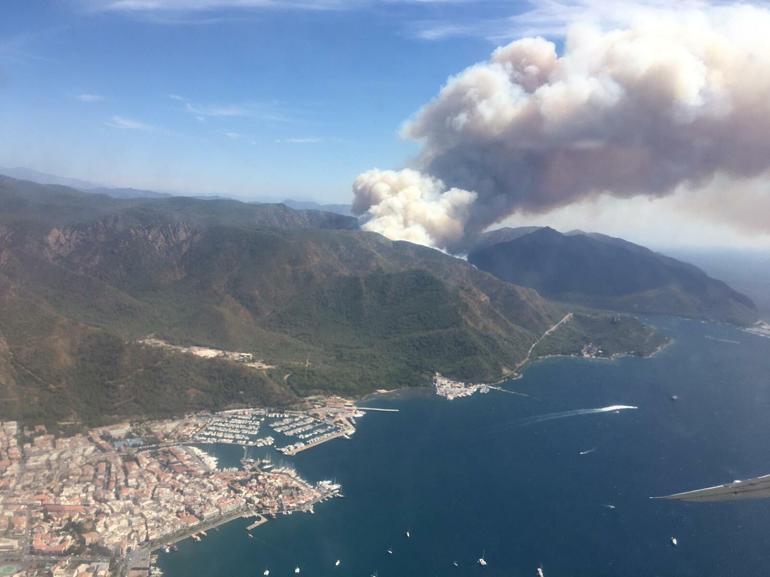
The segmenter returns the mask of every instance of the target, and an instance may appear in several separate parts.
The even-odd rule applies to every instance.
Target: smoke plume
[[[735,6],[699,12],[660,13],[660,17],[620,29],[604,31],[596,27],[578,26],[569,30],[561,55],[553,42],[540,38],[523,38],[495,50],[488,61],[474,65],[448,80],[436,98],[423,107],[403,128],[404,135],[421,143],[417,166],[421,172],[368,171],[354,183],[354,212],[363,216],[364,227],[395,237],[458,251],[481,230],[513,213],[542,213],[601,193],[623,198],[637,195],[664,196],[683,186],[692,189],[708,185],[716,175],[736,182],[767,173],[770,164],[770,11],[753,7]]]
[[[353,184],[354,200],[352,207],[353,214],[367,215],[363,228],[391,238],[410,241],[415,243],[441,247],[461,241],[464,236],[464,225],[468,218],[470,207],[476,198],[475,193],[455,188],[447,190],[443,182],[414,170],[388,171],[373,169],[358,176]]]

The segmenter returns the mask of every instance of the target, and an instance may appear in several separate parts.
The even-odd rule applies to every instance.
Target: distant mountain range
[[[716,320],[746,325],[757,321],[757,310],[752,300],[731,288],[723,282],[712,278],[696,267],[623,240],[605,235],[575,231],[563,234],[547,227],[527,228],[496,230],[482,237],[467,257],[469,262],[503,280],[536,289],[540,294],[564,303],[575,303],[590,307],[638,313],[674,315]]]
[[[673,247],[665,250],[668,255],[694,264],[701,268],[711,276],[725,281],[732,287],[750,297],[757,307],[762,318],[770,322],[770,251],[757,249],[735,248],[689,248]]]
[[[536,291],[507,283],[439,251],[358,230],[355,218],[328,212],[292,209],[280,204],[249,204],[226,199],[204,200],[190,198],[118,199],[62,187],[0,177],[0,370],[0,417],[15,416],[30,420],[99,422],[121,415],[173,414],[195,409],[215,409],[238,404],[280,404],[310,393],[329,392],[357,395],[380,388],[427,384],[435,372],[462,379],[497,380],[540,352],[577,354],[590,343],[610,354],[629,352],[645,355],[661,345],[663,338],[631,317],[577,315],[567,331],[535,343],[568,312],[564,307],[545,300]],[[252,354],[274,368],[261,371],[224,360],[208,360],[136,342],[150,334],[176,345],[199,345]]]
[[[88,192],[102,194],[116,198],[160,198],[173,196],[167,193],[132,188],[110,187],[88,181],[72,178],[58,176],[30,169],[20,167],[12,168],[0,168],[0,175],[4,175],[15,179],[28,181],[40,184],[48,184],[64,186]]]
[[[286,199],[281,202],[291,208],[302,210],[310,209],[311,210],[318,210],[351,216],[352,216],[351,208],[352,208],[350,204],[324,204],[313,201],[301,201],[289,199]]]
[[[90,193],[101,194],[120,199],[153,198],[168,198],[174,196],[191,196],[183,194],[174,194],[150,190],[127,187],[111,187],[89,181],[73,178],[63,177],[22,167],[8,168],[0,168],[0,174],[15,179],[41,184],[59,185]],[[308,200],[285,199],[280,203],[298,210],[313,210],[336,213],[348,216],[352,216],[350,204],[329,204]],[[195,195],[194,197],[199,199],[214,200],[226,199],[228,197],[216,195]],[[273,201],[255,200],[249,202],[264,204],[278,204]]]

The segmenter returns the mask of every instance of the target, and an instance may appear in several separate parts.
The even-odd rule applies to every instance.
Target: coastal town
[[[278,449],[287,456],[338,437],[347,437],[355,432],[355,419],[364,415],[351,401],[335,398],[310,398],[293,410],[241,409],[214,414],[193,414],[180,419],[116,424],[66,436],[53,435],[43,426],[26,427],[12,421],[0,422],[0,575],[65,577],[148,576],[152,570],[152,552],[186,538],[202,539],[208,530],[241,517],[257,519],[250,527],[256,527],[268,518],[300,511],[311,511],[315,504],[340,494],[340,486],[328,480],[309,484],[291,466],[277,466],[267,459],[243,458],[240,467],[220,468],[215,458],[201,448],[209,444],[233,444],[248,447],[271,447],[277,437],[288,443]]]
[[[433,380],[434,391],[436,395],[451,401],[460,398],[466,398],[478,394],[486,394],[492,391],[523,397],[529,397],[529,394],[492,384],[484,383],[469,383],[444,377],[439,373],[435,373]]]
[[[436,395],[451,400],[468,397],[478,393],[485,394],[489,392],[491,388],[490,385],[481,383],[476,384],[472,383],[467,383],[447,378],[436,372],[433,381]]]

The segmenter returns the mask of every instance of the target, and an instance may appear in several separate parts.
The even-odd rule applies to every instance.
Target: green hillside
[[[0,322],[0,417],[22,417],[29,420],[102,422],[123,415],[163,415],[204,408],[217,409],[236,404],[283,404],[310,393],[332,392],[356,396],[376,389],[428,384],[435,371],[457,378],[497,380],[512,370],[538,338],[565,314],[563,308],[543,299],[535,291],[509,284],[439,251],[357,230],[353,218],[315,211],[296,211],[283,206],[177,198],[121,200],[3,178],[0,188]],[[181,346],[196,345],[249,353],[273,367],[262,370],[221,359],[212,360],[140,344],[136,341],[150,335]],[[602,316],[594,322],[609,334],[626,331]]]
[[[576,231],[565,235],[546,227],[537,229],[502,229],[484,236],[468,257],[471,263],[503,280],[533,288],[545,296],[562,302],[575,303],[590,307],[644,314],[662,314],[723,321],[748,326],[756,321],[758,313],[753,301],[721,281],[710,277],[697,267],[652,251],[646,248],[620,239],[598,234],[589,234]]]

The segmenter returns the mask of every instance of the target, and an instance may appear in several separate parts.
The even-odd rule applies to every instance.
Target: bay
[[[246,521],[236,521],[211,532],[200,544],[188,539],[172,554],[161,554],[159,565],[167,577],[252,577],[269,567],[271,575],[289,575],[300,565],[303,575],[454,576],[527,576],[541,566],[547,576],[694,576],[765,575],[770,561],[770,500],[699,504],[653,500],[649,497],[770,473],[770,340],[728,326],[667,318],[648,319],[675,340],[654,358],[594,361],[566,358],[546,359],[528,368],[523,378],[507,383],[508,388],[531,395],[527,398],[495,392],[449,402],[419,390],[366,403],[400,410],[396,413],[370,413],[359,422],[358,431],[350,440],[336,440],[286,460],[309,480],[332,478],[342,483],[345,497],[317,505],[315,514],[296,514],[271,521],[247,536]],[[567,416],[545,420],[538,417],[613,405],[636,406],[636,410]],[[218,447],[217,453],[223,465],[235,464],[242,453],[238,447]],[[482,568],[475,561],[483,555],[489,564]],[[670,537],[677,536],[679,547],[672,547]]]

